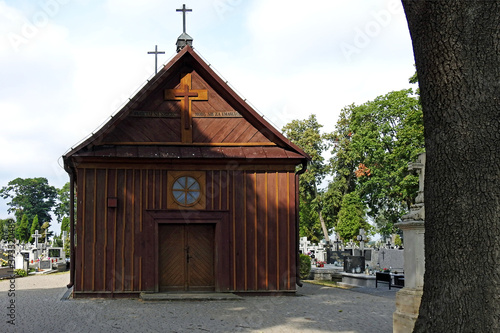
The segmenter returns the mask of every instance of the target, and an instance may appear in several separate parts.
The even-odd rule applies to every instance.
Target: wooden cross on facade
[[[182,135],[182,142],[192,142],[192,100],[208,100],[208,91],[205,89],[192,89],[192,77],[191,72],[183,75],[181,80],[179,89],[165,89],[164,99],[169,101],[176,100],[181,101],[181,113]]]
[[[35,230],[35,233],[31,235],[35,240],[35,248],[38,248],[38,238],[42,237],[42,235],[38,233],[38,230]]]
[[[183,12],[183,33],[186,33],[186,12],[192,12],[192,9],[186,9],[186,5],[184,3],[182,9],[176,9],[176,12]]]

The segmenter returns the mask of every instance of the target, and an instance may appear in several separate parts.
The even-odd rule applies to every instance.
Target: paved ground
[[[6,332],[184,332],[337,332],[341,333],[362,332],[392,332],[392,315],[395,310],[395,289],[390,291],[386,288],[357,288],[349,290],[306,284],[297,292],[297,296],[273,297],[246,297],[237,301],[202,301],[146,302],[128,299],[106,300],[99,299],[85,300],[76,299],[61,300],[66,290],[65,286],[69,280],[69,273],[42,276],[32,276],[15,280],[15,296],[9,296],[9,281],[0,281],[0,299],[1,331]],[[10,301],[15,300],[15,325],[7,324]]]

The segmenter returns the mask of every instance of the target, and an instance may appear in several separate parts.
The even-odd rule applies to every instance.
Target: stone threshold
[[[171,292],[167,292],[163,293],[140,293],[140,299],[144,301],[209,301],[232,300],[242,300],[242,297],[236,295],[232,293],[226,293],[204,292],[191,292],[187,293]]]

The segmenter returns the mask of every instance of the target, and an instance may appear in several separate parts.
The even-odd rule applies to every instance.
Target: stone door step
[[[231,293],[220,293],[208,292],[204,293],[198,292],[196,293],[141,293],[139,298],[145,301],[207,301],[230,300],[240,300],[243,298]]]

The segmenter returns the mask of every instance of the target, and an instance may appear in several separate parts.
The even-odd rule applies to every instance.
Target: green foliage
[[[70,240],[69,236],[67,236],[64,243],[63,249],[65,253],[65,257],[68,258],[70,257]]]
[[[348,241],[356,238],[359,233],[359,229],[362,228],[368,231],[372,228],[366,221],[365,205],[363,203],[357,192],[352,192],[345,195],[343,198],[340,211],[338,214],[338,220],[336,230],[339,233],[341,240]]]
[[[67,231],[69,234],[70,228],[70,222],[69,217],[65,216],[66,217],[63,217],[61,225],[61,232],[63,231]]]
[[[42,226],[41,227],[41,232],[42,236],[40,241],[43,242],[45,242],[46,239],[54,233],[48,230],[50,226],[49,222],[44,222]]]
[[[394,242],[397,247],[398,245],[398,247],[403,245],[402,239],[401,238],[399,234],[395,236],[395,240]]]
[[[32,222],[29,237],[28,242],[33,243],[34,240],[33,239],[32,235],[36,233],[35,232],[36,230],[40,230],[40,228],[38,220],[38,216],[36,215]]]
[[[299,182],[300,192],[300,235],[309,239],[314,242],[329,237],[323,232],[322,223],[325,223],[324,228],[329,230],[333,225],[333,220],[323,218],[323,209],[325,208],[324,191],[319,188],[321,184],[327,174],[329,169],[324,160],[323,153],[328,150],[330,144],[328,140],[329,134],[322,134],[321,131],[322,126],[318,122],[315,115],[311,115],[306,120],[294,120],[282,128],[284,135],[304,150],[311,158],[306,172],[300,176]]]
[[[300,270],[299,275],[301,279],[306,279],[309,277],[311,269],[311,259],[308,255],[302,254],[300,254]]]
[[[69,216],[70,208],[70,184],[68,181],[61,189],[57,189],[57,198],[59,202],[55,205],[55,209],[54,212],[57,218],[57,221],[60,222],[66,217]]]
[[[6,203],[9,206],[8,213],[14,213],[17,221],[21,221],[23,215],[26,215],[29,221],[32,221],[37,214],[41,223],[51,221],[50,213],[54,206],[57,193],[56,189],[48,184],[47,178],[28,178],[24,179],[20,178],[16,178],[0,189],[0,197],[11,200]]]
[[[21,242],[27,242],[29,238],[29,228],[28,217],[25,215],[23,215],[16,229],[16,239],[20,241]]]
[[[54,235],[53,242],[53,246],[56,247],[63,247],[62,233],[59,235]]]
[[[14,242],[16,238],[16,223],[14,219],[10,218],[2,220],[0,220],[0,239],[2,239],[9,242]]]
[[[389,93],[359,106],[351,105],[343,109],[333,135],[334,139],[333,157],[331,161],[334,177],[333,186],[339,194],[344,195],[356,190],[363,201],[369,209],[367,214],[374,219],[382,234],[390,234],[394,232],[393,224],[399,221],[401,216],[407,212],[416,195],[418,187],[418,177],[409,173],[407,167],[408,162],[415,160],[418,154],[424,151],[423,117],[418,98],[414,96],[412,90],[408,89]]]
[[[15,269],[14,271],[15,275],[19,276],[20,277],[24,277],[28,275],[28,273],[23,269]]]

